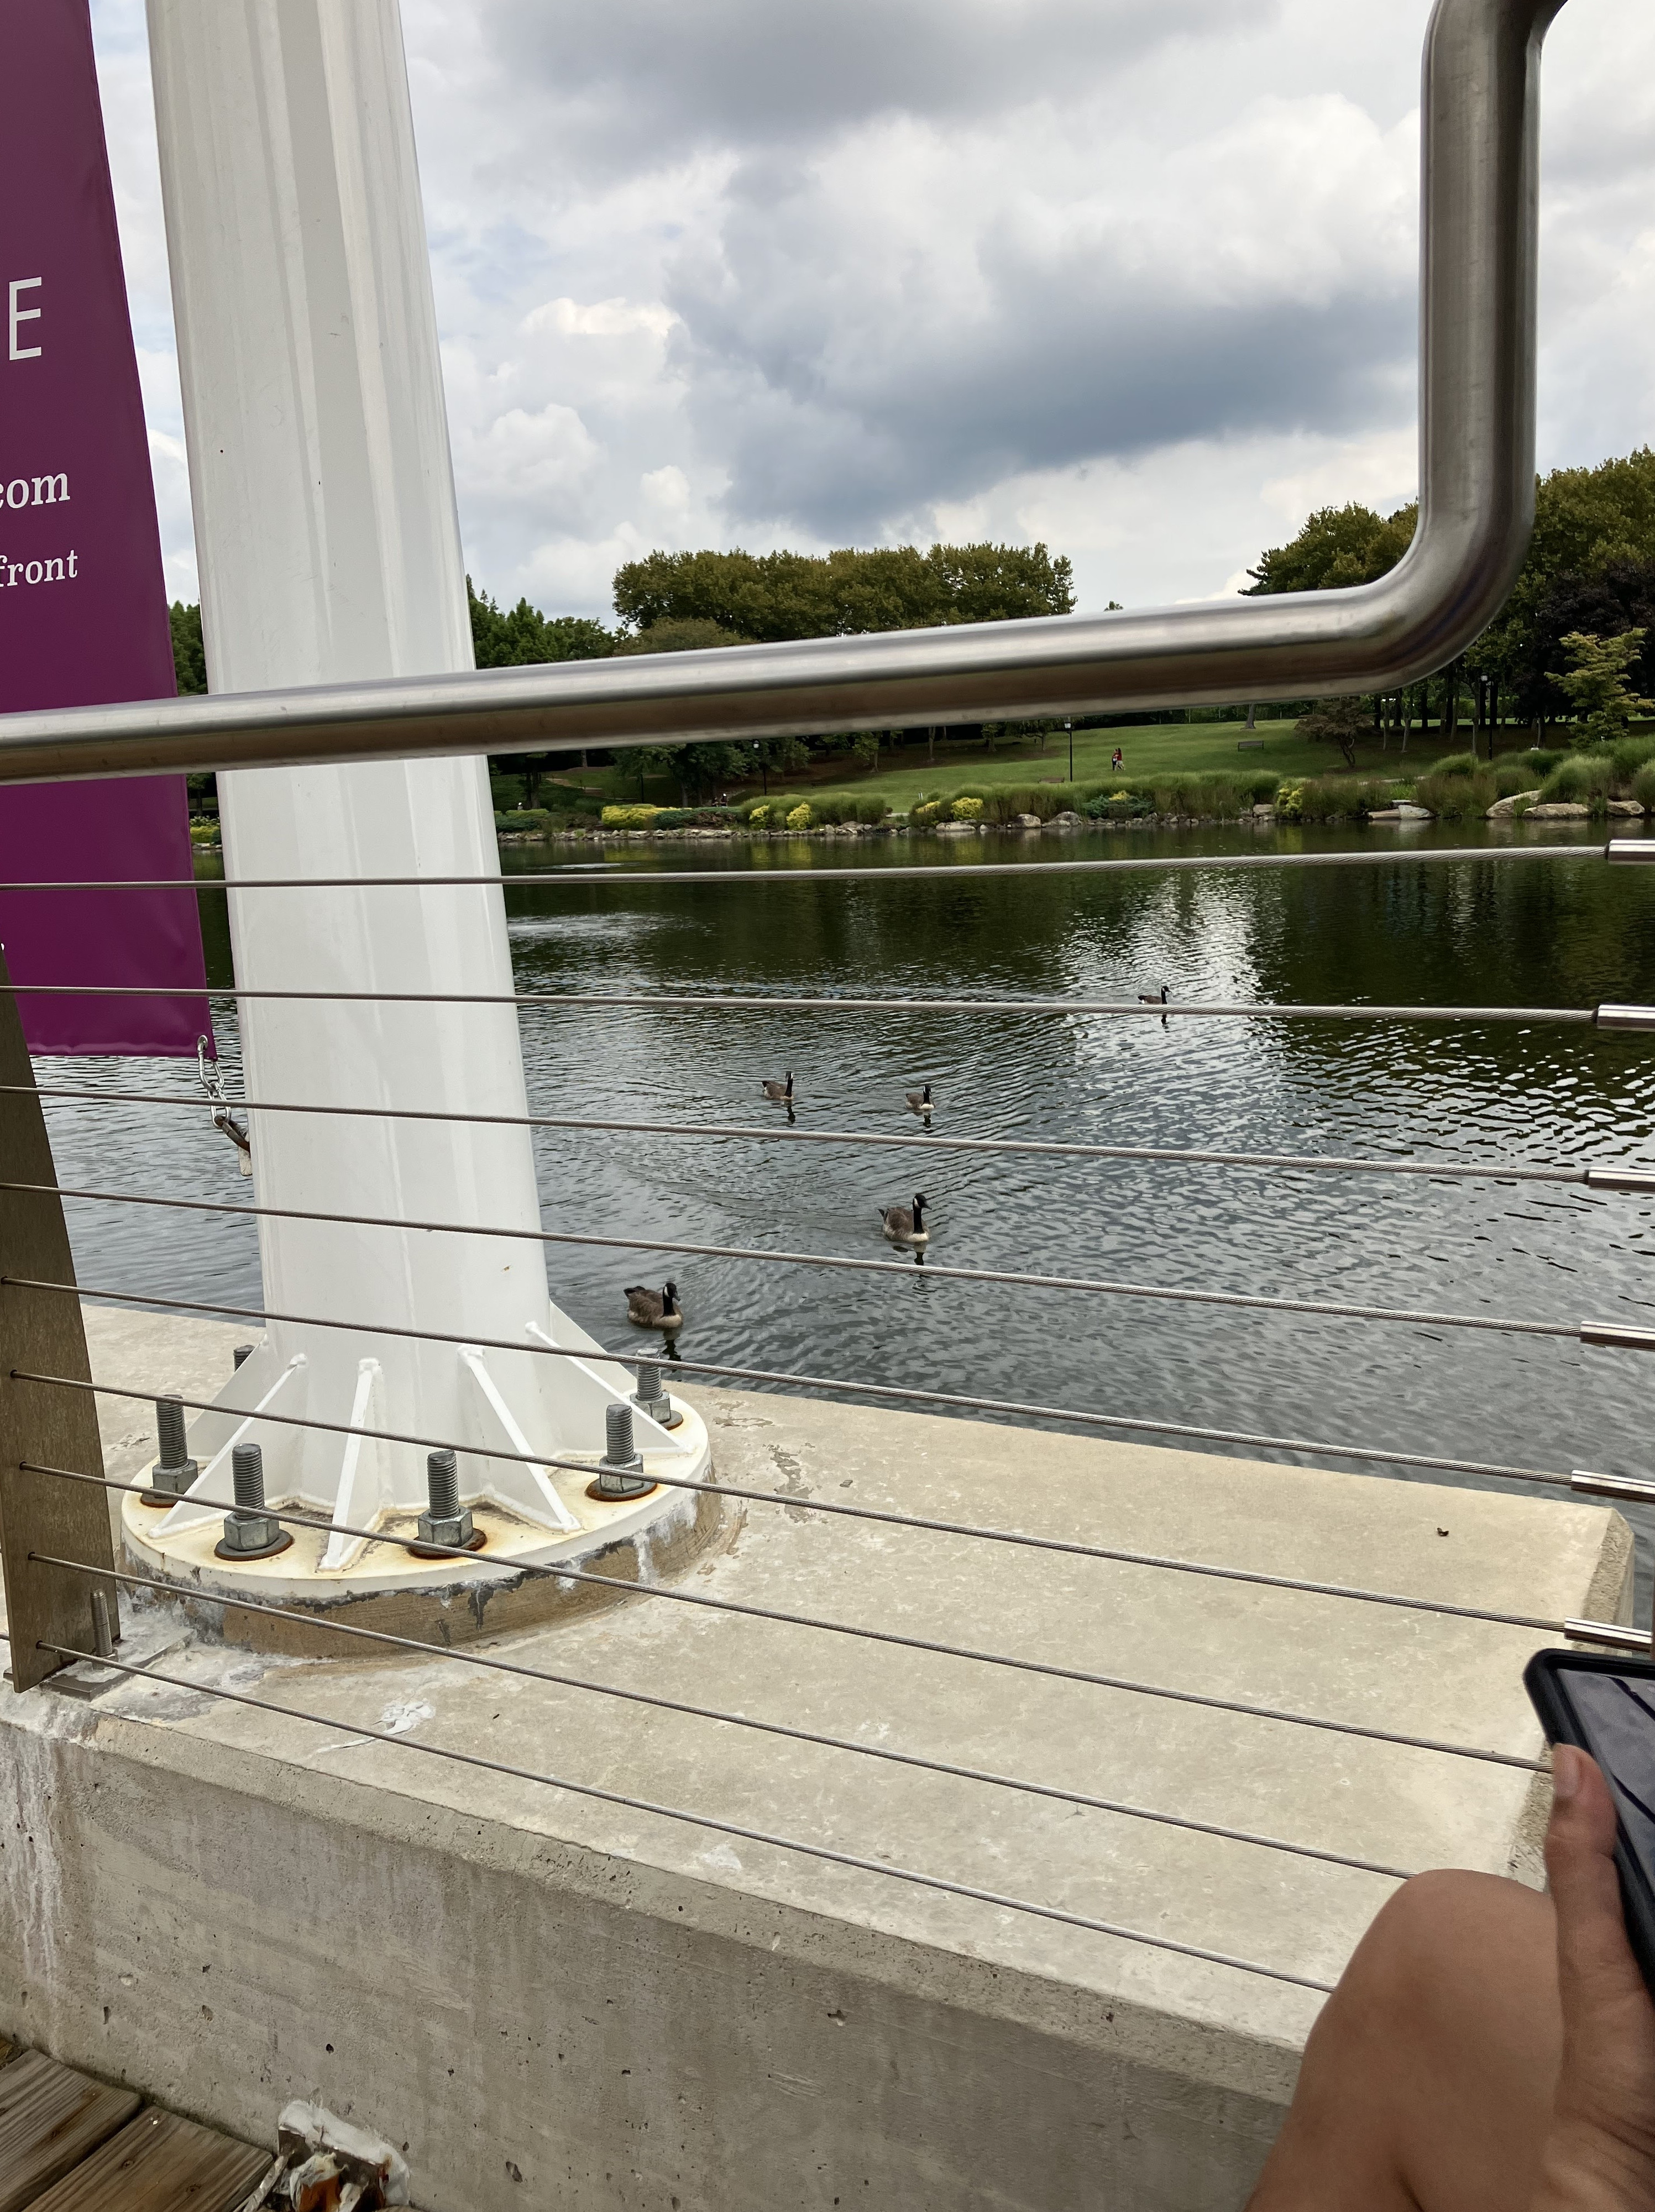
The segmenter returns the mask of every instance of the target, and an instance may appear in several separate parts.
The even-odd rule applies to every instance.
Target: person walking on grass
[[[1120,773],[1123,768],[1123,756],[1122,749],[1118,745],[1114,749],[1110,763],[1111,773]]]

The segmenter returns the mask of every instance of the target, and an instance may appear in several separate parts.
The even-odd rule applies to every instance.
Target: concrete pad
[[[430,2212],[852,2205],[1226,2212],[1242,2205],[1289,2093],[1317,1996],[1281,1982],[427,1755],[443,1746],[1331,1982],[1393,1881],[1376,1874],[415,1654],[300,1662],[193,1642],[157,1662],[192,1687],[132,1681],[88,1703],[48,1689],[0,1704],[0,1753],[14,1796],[0,1838],[0,2027],[254,2141],[287,2096],[307,2094],[402,2142]],[[728,1540],[668,1588],[1531,1759],[1541,1748],[1519,1674],[1545,1632],[825,1516],[812,1502],[854,1504],[1526,1616],[1623,1615],[1630,1589],[1630,1532],[1607,1510],[747,1394],[698,1391],[722,1480],[783,1494],[732,1513]],[[1455,1863],[1534,1880],[1542,1788],[1532,1771],[636,1595],[611,1608],[472,1647],[486,1654],[1407,1869]],[[155,1320],[145,1372],[181,1357]],[[176,1631],[133,1615],[129,1651]],[[215,1686],[288,1710],[256,1711],[215,1700]],[[394,1744],[352,1739],[349,1722],[398,1730]]]

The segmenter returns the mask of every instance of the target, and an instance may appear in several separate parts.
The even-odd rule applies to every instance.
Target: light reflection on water
[[[511,892],[513,955],[520,988],[1129,996],[1169,983],[1175,997],[1585,1006],[1608,1000],[1655,1003],[1655,893],[1643,872],[1578,863],[1090,877],[1056,874],[789,887],[585,886]],[[1153,1021],[1074,1016],[527,1009],[523,1029],[531,1097],[538,1109],[657,1121],[786,1121],[759,1097],[760,1079],[795,1072],[797,1126],[919,1133],[902,1094],[930,1079],[936,1133],[1585,1166],[1649,1158],[1655,1044],[1563,1027]],[[922,1188],[931,1201],[932,1261],[1563,1321],[1652,1321],[1651,1205],[1581,1188],[933,1153],[922,1164],[844,1146],[541,1131],[536,1143],[549,1228],[886,1257],[877,1210]],[[688,1317],[679,1349],[701,1357],[1233,1428],[1544,1467],[1640,1473],[1646,1371],[1637,1357],[1548,1340],[952,1283],[551,1248],[548,1269],[557,1301],[608,1341],[626,1342],[622,1285],[673,1275]],[[70,1203],[78,1265],[88,1285],[257,1304],[259,1266],[251,1223]],[[51,1119],[63,1181],[245,1200],[231,1148],[199,1113],[58,1105]],[[676,848],[632,865],[739,869],[915,859],[915,845],[864,842],[833,848]],[[41,1080],[194,1094],[193,1072],[168,1062],[45,1062]],[[1187,842],[1119,834],[1028,843],[1040,859],[1190,849]],[[205,900],[214,980],[229,975],[220,902]],[[1208,850],[1257,843],[1256,832],[1210,832]],[[222,1040],[229,1090],[239,1088],[232,1021]],[[1016,850],[984,841],[973,860]]]

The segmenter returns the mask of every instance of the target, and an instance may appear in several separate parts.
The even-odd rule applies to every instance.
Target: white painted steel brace
[[[473,661],[398,0],[149,0],[149,27],[210,675],[215,693],[470,671]],[[221,1581],[454,1579],[453,1565],[338,1538],[242,1569],[212,1559],[211,1542],[229,1490],[228,1439],[249,1430],[263,1445],[268,1494],[376,1526],[417,1514],[426,1504],[425,1454],[417,1448],[261,1424],[248,1413],[283,1379],[284,1408],[342,1423],[470,1440],[459,1463],[463,1498],[491,1501],[513,1529],[489,1552],[545,1559],[673,1509],[672,1492],[618,1510],[586,1499],[583,1481],[487,1455],[490,1448],[599,1457],[606,1404],[633,1392],[628,1369],[537,1358],[530,1332],[598,1347],[548,1301],[543,1252],[534,1244],[267,1219],[259,1230],[266,1305],[522,1343],[524,1352],[479,1354],[382,1336],[276,1322],[192,1445],[205,1472],[189,1498],[164,1515],[129,1503],[127,1534],[149,1556]],[[478,758],[242,770],[220,779],[227,872],[246,878],[498,874],[487,768]],[[523,1116],[527,1109],[515,1010],[509,1006],[372,1006],[253,1001],[240,1017],[246,1079],[253,1093],[340,1104]],[[253,987],[511,993],[502,892],[492,884],[359,890],[338,887],[229,894],[237,981]],[[531,1133],[525,1127],[252,1115],[253,1167],[260,1202],[389,1218],[424,1217],[531,1229],[540,1225]],[[672,1435],[637,1415],[640,1446],[684,1472],[704,1472],[705,1432],[693,1417]]]

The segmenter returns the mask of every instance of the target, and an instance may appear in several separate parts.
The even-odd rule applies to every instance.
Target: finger
[[[1574,1747],[1558,1745],[1554,1751],[1554,1807],[1546,1844],[1546,1864],[1557,1915],[1561,1993],[1566,2020],[1571,2020],[1581,2004],[1599,2002],[1619,1993],[1641,1991],[1641,1978],[1626,1937],[1618,1879],[1613,1859],[1616,1832],[1615,1814],[1609,1787],[1595,1762]]]

